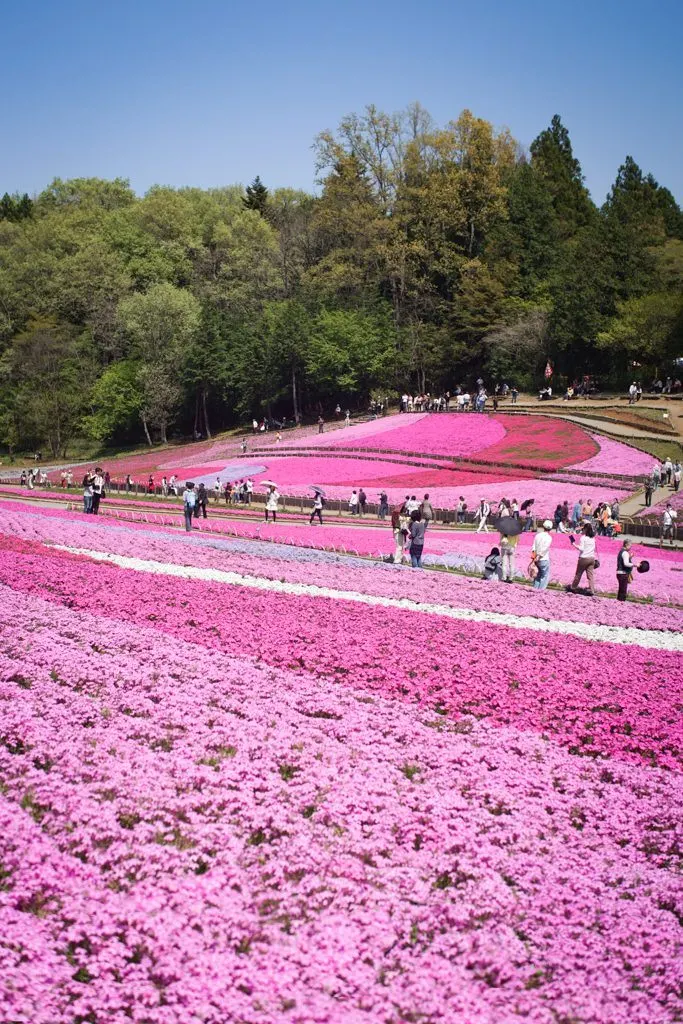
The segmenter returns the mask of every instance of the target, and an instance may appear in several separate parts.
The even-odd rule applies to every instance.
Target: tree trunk
[[[166,423],[165,421],[162,421],[160,425],[160,442],[163,444],[167,444]]]
[[[293,366],[292,369],[292,390],[293,412],[295,423],[298,427],[301,418],[299,409],[297,389],[296,370]]]
[[[153,446],[152,440],[149,431],[146,417],[143,412],[141,416],[143,426],[147,442],[150,448]]]
[[[195,412],[194,417],[193,436],[193,440],[197,438],[199,419],[199,392],[196,392],[195,399]]]
[[[206,437],[210,439],[212,436],[209,423],[207,405],[207,391],[206,386],[202,386],[202,410]]]

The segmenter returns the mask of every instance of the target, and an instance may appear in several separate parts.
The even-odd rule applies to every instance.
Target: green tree
[[[68,326],[59,323],[53,318],[35,317],[28,322],[26,330],[17,335],[2,359],[2,376],[8,381],[13,392],[12,408],[15,424],[5,423],[5,436],[11,435],[13,442],[37,448],[47,441],[53,457],[64,456],[86,410],[94,366],[90,340],[87,336],[79,336]]]
[[[143,398],[139,383],[140,364],[133,360],[121,360],[110,365],[94,383],[90,397],[91,412],[84,418],[84,428],[87,434],[98,441],[107,442],[117,439],[129,439],[133,436],[139,419]]]
[[[530,149],[532,166],[544,181],[551,196],[560,234],[565,239],[572,237],[580,229],[588,225],[594,220],[596,211],[585,185],[580,163],[574,156],[569,135],[559,116],[555,114],[549,128],[545,129],[531,144]]]
[[[166,283],[152,286],[147,293],[133,295],[121,301],[118,308],[118,321],[132,345],[131,356],[139,360],[138,383],[141,394],[140,415],[148,444],[152,443],[150,428],[158,432],[161,443],[167,443],[167,429],[177,413],[182,394],[180,374],[185,348],[193,342],[200,327],[201,307],[196,298],[187,291]]]
[[[243,207],[254,211],[265,217],[267,216],[269,192],[267,188],[263,183],[258,175],[257,175],[251,184],[245,190],[245,195],[242,199]]]

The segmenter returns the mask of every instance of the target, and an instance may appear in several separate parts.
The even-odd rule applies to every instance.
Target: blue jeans
[[[185,528],[187,532],[192,532],[192,520],[194,509],[188,505],[184,505]]]
[[[538,567],[539,573],[533,584],[534,589],[542,590],[547,588],[549,580],[550,570],[550,563],[549,559],[539,559],[536,563]]]
[[[83,503],[84,507],[83,509],[84,513],[90,513],[92,510],[92,495],[87,495],[83,494]]]
[[[414,568],[422,568],[422,561],[423,547],[412,547],[412,545],[410,549],[411,565]]]

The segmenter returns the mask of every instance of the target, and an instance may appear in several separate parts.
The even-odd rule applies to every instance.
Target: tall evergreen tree
[[[580,163],[574,156],[568,132],[558,115],[554,115],[550,127],[539,134],[530,147],[533,167],[544,180],[551,195],[561,237],[566,238],[572,237],[580,228],[590,223],[596,211],[585,185]]]
[[[253,181],[246,189],[246,195],[242,199],[245,208],[253,210],[259,213],[264,217],[266,216],[269,192],[267,188],[263,183],[258,174]]]

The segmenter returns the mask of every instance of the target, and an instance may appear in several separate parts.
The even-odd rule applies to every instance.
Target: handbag
[[[532,581],[537,579],[539,572],[538,564],[534,561],[530,561],[528,568],[528,573],[529,577]]]

